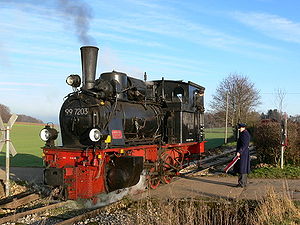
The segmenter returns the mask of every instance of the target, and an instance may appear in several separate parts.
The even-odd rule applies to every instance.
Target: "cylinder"
[[[82,82],[83,84],[82,89],[86,89],[86,90],[94,88],[96,71],[97,64],[98,48],[93,46],[84,46],[80,48],[81,52],[82,72]]]

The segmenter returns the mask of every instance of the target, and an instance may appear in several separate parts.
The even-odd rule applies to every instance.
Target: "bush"
[[[281,125],[277,122],[270,122],[266,123],[262,123],[257,125],[254,132],[254,136],[253,140],[256,150],[259,163],[260,162],[278,165],[280,162],[281,137]],[[284,153],[284,161],[289,164],[294,165],[300,165],[300,157],[299,159],[300,151],[300,124],[298,123],[288,122],[288,144]]]
[[[288,145],[286,149],[284,154],[285,158],[284,159],[286,163],[300,166],[300,123],[288,123]]]
[[[276,164],[279,162],[280,152],[280,124],[275,122],[269,122],[271,123],[266,123],[258,124],[255,130],[253,140],[254,144],[256,147],[257,158],[259,162],[269,163],[272,164]]]

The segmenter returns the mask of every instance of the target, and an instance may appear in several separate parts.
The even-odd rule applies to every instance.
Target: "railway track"
[[[223,151],[222,153],[210,156],[208,156],[202,159],[193,162],[188,166],[181,170],[179,174],[187,176],[185,175],[196,173],[200,173],[208,170],[215,167],[224,165],[224,167],[232,160],[235,155],[236,150],[237,149],[234,148]],[[251,145],[250,150],[250,156],[255,154],[254,148]]]
[[[36,214],[44,213],[48,211],[48,210],[55,209],[59,208],[69,203],[70,202],[57,202],[59,203],[54,203],[49,205],[26,211],[17,213],[10,215],[7,216],[0,219],[0,224],[4,224],[8,222],[15,222],[20,218],[27,217],[25,216]]]
[[[121,222],[125,220],[124,212],[114,212],[118,207],[122,203],[118,202],[113,203],[107,206],[102,206],[94,209],[84,208],[78,208],[77,204],[73,201],[67,201],[63,202],[52,203],[48,205],[29,210],[22,212],[15,212],[10,215],[0,218],[0,224],[4,225],[21,224],[27,224],[60,225],[81,224],[85,224],[80,221],[98,222],[101,224],[124,224]],[[110,210],[111,208],[115,208],[114,210]]]
[[[33,201],[37,201],[42,198],[36,193],[25,193],[23,195],[0,201],[0,208],[16,209],[13,213],[9,213],[0,219],[0,224],[15,224],[10,222],[29,224],[55,224],[59,225],[76,224],[85,224],[90,222],[94,222],[100,224],[122,224],[122,221],[128,219],[124,213],[112,212],[106,213],[111,208],[117,208],[120,202],[113,203],[107,206],[103,206],[92,209],[82,208],[78,207],[77,203],[73,201],[55,202],[48,201],[46,205],[44,204],[31,209],[26,210],[21,206],[27,205]],[[213,167],[225,165],[233,159],[234,155],[235,149],[228,149],[219,154],[206,157],[192,163],[184,169],[180,171],[180,174],[184,176],[192,176],[196,173],[200,173]],[[253,154],[253,148],[251,148],[250,154]]]

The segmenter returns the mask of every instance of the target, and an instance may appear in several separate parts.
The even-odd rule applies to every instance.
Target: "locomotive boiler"
[[[82,76],[73,74],[68,76],[66,82],[73,88],[73,92],[67,96],[61,108],[59,117],[62,146],[56,146],[54,141],[58,135],[58,131],[48,124],[41,132],[40,137],[46,142],[43,148],[43,158],[45,166],[44,175],[44,183],[58,189],[61,197],[67,199],[96,199],[98,194],[133,186],[139,182],[141,174],[146,174],[148,187],[155,188],[161,183],[169,183],[173,177],[192,160],[199,158],[200,153],[204,151],[204,102],[204,87],[192,82],[165,80],[145,81],[131,77],[124,73],[115,71],[103,73],[96,80],[96,71],[98,48],[91,46],[81,47]]]

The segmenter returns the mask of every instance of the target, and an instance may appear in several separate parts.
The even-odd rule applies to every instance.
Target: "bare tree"
[[[247,122],[250,114],[256,106],[260,104],[260,98],[259,91],[255,90],[254,83],[250,82],[248,78],[244,76],[237,74],[231,74],[220,83],[216,90],[216,92],[210,105],[212,109],[216,112],[223,113],[225,119],[226,103],[226,95],[228,94],[229,98],[228,105],[229,116],[229,120],[232,126],[240,122]]]
[[[285,106],[284,104],[285,104],[286,91],[283,90],[279,88],[279,89],[276,90],[275,93],[276,100],[275,100],[277,104],[278,109],[280,114],[281,119],[282,118],[283,112],[283,110]]]

